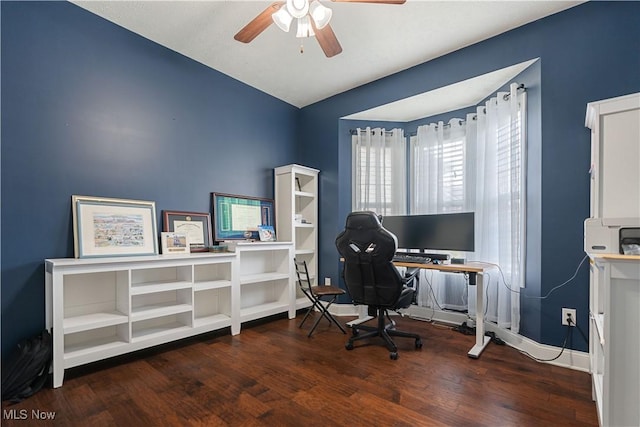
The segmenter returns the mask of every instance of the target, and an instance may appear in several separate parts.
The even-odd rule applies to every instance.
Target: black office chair
[[[419,335],[395,330],[395,322],[391,321],[388,312],[406,308],[411,304],[415,290],[406,286],[408,279],[402,277],[391,261],[397,249],[396,237],[382,226],[380,221],[374,212],[352,212],[347,216],[345,230],[336,237],[336,248],[344,260],[343,277],[348,291],[354,303],[368,305],[370,310],[374,309],[377,320],[377,326],[373,327],[360,324],[352,327],[353,334],[345,346],[347,350],[353,350],[355,341],[377,336],[382,338],[390,352],[390,358],[395,360],[398,356],[398,349],[390,336],[414,338],[416,348],[422,348],[422,342]],[[385,325],[385,317],[390,320]],[[361,335],[360,331],[368,331]]]
[[[323,316],[331,323],[336,324],[342,332],[346,334],[344,327],[333,317],[329,311],[329,307],[336,301],[339,296],[346,294],[345,290],[332,285],[312,286],[307,267],[306,261],[300,261],[294,258],[298,285],[302,291],[312,303],[299,326],[301,328],[306,320],[315,309],[320,312],[320,314],[308,334],[310,338]],[[328,300],[322,300],[328,297]]]

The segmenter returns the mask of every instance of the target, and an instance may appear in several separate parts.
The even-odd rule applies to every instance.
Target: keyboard
[[[416,263],[423,264],[427,264],[431,262],[431,258],[424,256],[417,255],[401,254],[395,254],[392,260],[394,262]]]

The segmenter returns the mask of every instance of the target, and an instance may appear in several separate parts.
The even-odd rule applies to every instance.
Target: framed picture
[[[262,225],[258,227],[258,230],[260,241],[275,241],[276,239],[275,231],[273,226],[267,225],[262,226]]]
[[[124,199],[106,198],[72,195],[72,211],[74,235],[74,254],[76,258],[124,256],[158,255],[158,247],[155,202]]]
[[[217,242],[221,242],[227,240],[259,240],[258,226],[270,226],[274,227],[274,200],[270,199],[247,196],[218,193],[212,193],[212,206],[214,237]]]
[[[213,244],[211,228],[211,218],[209,213],[173,211],[163,211],[163,231],[168,232],[179,232],[187,235],[190,246],[190,252],[207,252]]]
[[[161,232],[162,255],[185,254],[190,254],[190,249],[189,242],[187,234],[176,232]]]

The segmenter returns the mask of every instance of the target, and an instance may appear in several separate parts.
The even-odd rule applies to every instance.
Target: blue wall
[[[1,175],[2,189],[2,357],[21,339],[44,328],[44,258],[73,257],[71,198],[72,194],[156,201],[159,229],[162,209],[209,212],[210,192],[215,191],[273,198],[273,167],[294,162],[298,109],[117,26],[67,2],[1,2],[2,66],[2,120]]]
[[[640,2],[589,2],[554,15],[315,104],[302,109],[299,129],[305,133],[300,135],[299,162],[322,170],[320,182],[321,218],[319,277],[330,277],[337,282],[339,275],[339,263],[334,241],[350,208],[351,185],[349,148],[342,146],[350,141],[347,135],[349,127],[340,117],[401,99],[535,58],[539,58],[540,94],[541,126],[537,141],[533,141],[538,151],[529,154],[537,157],[539,176],[530,171],[529,184],[536,194],[535,207],[539,213],[539,248],[530,248],[532,258],[528,260],[528,286],[522,299],[521,333],[537,342],[559,346],[566,332],[559,326],[561,307],[576,307],[579,325],[588,326],[588,273],[584,264],[575,280],[543,299],[554,287],[571,277],[583,257],[583,220],[589,216],[589,130],[584,127],[586,103],[593,101],[640,91]],[[585,351],[588,345],[576,333],[571,347]]]

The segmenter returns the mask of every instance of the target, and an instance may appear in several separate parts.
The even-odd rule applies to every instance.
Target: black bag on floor
[[[2,368],[2,379],[1,392],[3,401],[8,400],[14,402],[18,402],[34,394],[42,388],[47,379],[52,361],[52,338],[49,331],[45,330],[36,336],[26,339],[19,343],[16,349],[10,356],[7,364]]]

